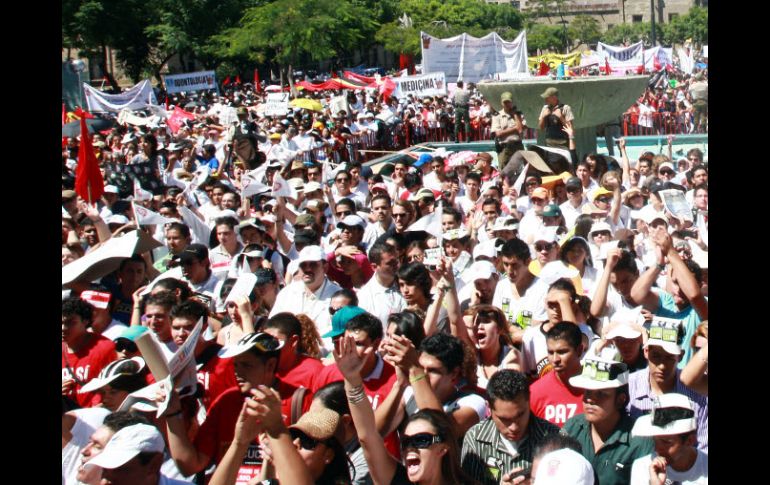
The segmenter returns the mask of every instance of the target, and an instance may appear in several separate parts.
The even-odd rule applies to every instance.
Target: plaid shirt
[[[498,485],[501,481],[502,475],[518,467],[526,467],[531,466],[534,451],[546,436],[559,433],[558,427],[530,413],[530,417],[527,434],[518,445],[518,456],[512,456],[504,444],[493,420],[489,418],[474,426],[466,433],[463,443],[461,460],[463,470],[471,477],[483,485]]]
[[[646,368],[633,373],[629,377],[629,389],[630,399],[627,410],[633,419],[649,413],[652,409],[653,401],[655,397],[650,384],[650,369]],[[697,448],[708,453],[708,398],[699,394],[682,383],[680,379],[681,370],[677,368],[676,373],[675,387],[671,392],[682,394],[688,397],[693,402],[697,424]]]

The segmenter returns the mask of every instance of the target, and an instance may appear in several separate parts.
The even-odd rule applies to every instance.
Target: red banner
[[[191,119],[195,119],[195,115],[184,110],[176,106],[171,116],[167,119],[167,125],[175,135],[185,120]]]

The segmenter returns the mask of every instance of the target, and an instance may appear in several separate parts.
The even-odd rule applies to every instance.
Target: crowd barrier
[[[696,126],[696,121],[692,113],[679,114],[666,112],[656,112],[648,114],[624,113],[622,122],[623,136],[668,135],[702,133],[708,133],[708,126],[706,122],[701,126]]]

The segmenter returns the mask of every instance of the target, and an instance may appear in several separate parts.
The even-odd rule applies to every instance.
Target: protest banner
[[[498,75],[505,77],[513,77],[517,74],[528,75],[526,33],[522,32],[513,42],[505,42],[495,31],[479,39],[466,33],[446,39],[439,39],[421,31],[422,52],[423,62],[422,69],[423,73],[432,73],[443,72],[448,81],[462,80],[466,82],[477,82],[483,79],[490,79]]]
[[[167,75],[163,77],[166,92],[170,94],[181,92],[191,92],[210,89],[217,89],[215,71],[200,71],[196,72],[174,75]]]
[[[529,69],[533,69],[538,66],[539,66],[541,61],[546,63],[547,66],[552,70],[562,63],[569,67],[576,67],[581,65],[582,54],[579,52],[568,54],[556,54],[550,53],[539,56],[533,56],[528,58],[528,65]]]
[[[444,72],[438,72],[417,76],[403,76],[392,79],[396,84],[396,88],[392,95],[399,99],[407,97],[409,94],[421,99],[428,96],[441,96],[447,94],[447,89]]]
[[[267,96],[266,105],[264,113],[267,116],[283,116],[287,114],[289,110],[289,93],[280,92],[278,93],[268,93]]]
[[[168,126],[175,135],[186,120],[195,120],[195,115],[184,110],[178,107],[174,107],[174,109],[170,117],[168,118],[167,123]]]
[[[131,88],[119,94],[113,95],[102,92],[83,82],[84,92],[89,112],[111,112],[118,113],[124,109],[135,110],[144,109],[151,105],[157,105],[157,101],[149,80],[144,80]]]
[[[106,165],[112,170],[109,179],[109,183],[117,186],[121,195],[125,196],[133,194],[134,188],[133,181],[136,179],[144,190],[148,190],[155,195],[163,194],[163,185],[156,173],[158,168],[155,161],[147,161],[133,164],[110,163]]]

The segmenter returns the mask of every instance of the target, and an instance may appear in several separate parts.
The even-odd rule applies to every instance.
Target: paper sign
[[[687,203],[684,192],[674,189],[669,189],[658,192],[667,211],[680,220],[692,222],[694,221],[692,211],[689,204]]]
[[[225,303],[234,301],[239,297],[249,297],[257,281],[256,275],[250,272],[248,272],[240,275],[226,298]],[[244,261],[248,264],[248,263],[244,257]]]
[[[462,271],[465,270],[472,258],[468,252],[464,251],[458,256],[458,258],[453,264],[453,272],[456,278]]]
[[[435,267],[439,265],[441,261],[443,254],[443,248],[432,248],[430,249],[426,249],[424,254],[423,265],[430,267]]]
[[[264,114],[267,116],[283,116],[287,114],[289,110],[289,93],[280,92],[278,93],[268,93]]]

